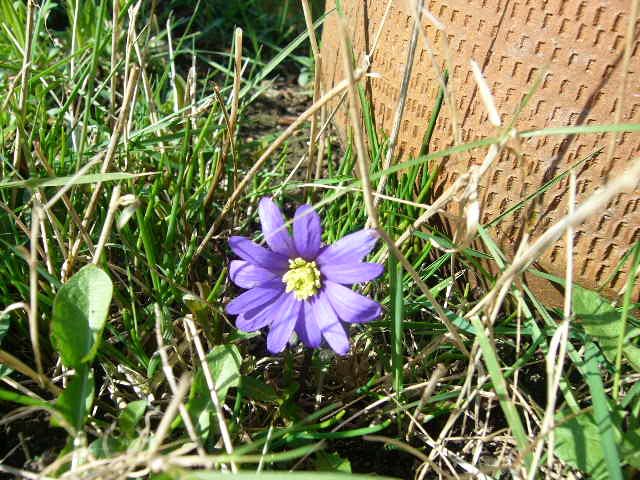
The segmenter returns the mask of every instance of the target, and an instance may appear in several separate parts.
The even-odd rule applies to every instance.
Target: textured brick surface
[[[626,0],[452,0],[448,1],[426,0],[424,5],[447,27],[443,33],[424,21],[424,30],[434,52],[435,64],[423,41],[419,39],[398,146],[403,158],[417,153],[439,88],[435,77],[449,57],[450,83],[463,143],[495,134],[479,96],[469,63],[472,58],[480,65],[495,98],[503,123],[512,121],[516,109],[539,76],[541,86],[514,123],[519,130],[585,124],[613,123],[617,107],[622,109],[622,123],[640,123],[640,60],[639,21],[636,25],[624,102],[617,104],[623,76],[622,62],[630,3]],[[483,178],[480,190],[483,223],[492,220],[570,165],[602,148],[606,151],[612,134],[593,134],[568,137],[553,136],[531,138],[501,156]],[[595,215],[577,230],[575,238],[575,279],[586,288],[600,288],[611,297],[623,287],[628,267],[615,274],[614,269],[629,246],[640,239],[640,189],[630,194],[619,195],[599,215]],[[367,83],[377,125],[389,134],[395,112],[412,25],[406,0],[396,0],[382,32],[380,45],[372,59],[371,71],[381,74]],[[566,213],[568,178],[553,186],[533,208],[533,228],[520,211],[501,222],[493,232],[502,247],[511,254],[525,229],[535,237]],[[605,153],[586,162],[578,172],[578,201],[583,200],[602,184],[605,177],[619,174],[630,160],[640,155],[640,134],[624,133],[618,135],[613,160],[605,163]],[[386,6],[386,0],[342,0],[357,57],[369,50]],[[324,87],[328,88],[343,77],[336,13],[329,15],[323,32]],[[458,175],[482,160],[487,151],[478,150],[445,158],[440,190],[453,182]],[[443,106],[430,151],[452,146],[451,105]],[[566,260],[564,244],[559,242],[540,259],[538,267],[562,277]],[[558,303],[558,293],[543,282],[534,281],[536,291],[553,303]],[[346,125],[346,109],[337,116],[338,125]],[[334,1],[328,0],[327,10],[334,8]],[[454,203],[448,209],[458,214]]]

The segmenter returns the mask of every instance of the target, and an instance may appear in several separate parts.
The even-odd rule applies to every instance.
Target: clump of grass
[[[640,244],[626,258],[632,265],[627,291],[619,308],[577,286],[568,289],[564,312],[545,307],[519,279],[541,252],[563,236],[571,246],[571,228],[640,178],[638,163],[583,204],[572,206],[565,219],[509,260],[491,239],[490,226],[477,223],[474,192],[466,188],[483,170],[477,170],[435,199],[430,197],[436,176],[435,159],[483,148],[488,166],[511,136],[560,135],[640,129],[637,125],[609,125],[515,132],[496,124],[498,136],[440,151],[429,151],[429,126],[420,157],[393,165],[393,142],[377,133],[364,92],[358,84],[367,70],[345,58],[346,80],[324,95],[316,77],[308,89],[308,108],[286,127],[259,128],[250,105],[272,90],[279,66],[311,38],[311,57],[320,62],[310,7],[305,1],[306,25],[293,35],[287,19],[297,4],[286,2],[268,14],[270,28],[250,23],[259,3],[233,7],[239,28],[212,52],[203,29],[210,6],[181,18],[159,3],[117,2],[18,3],[0,0],[0,83],[1,99],[0,268],[0,395],[5,442],[0,471],[25,478],[216,478],[220,472],[242,472],[246,478],[288,475],[295,478],[333,478],[348,472],[409,478],[474,476],[479,478],[587,475],[597,478],[630,476],[639,467],[638,348],[632,289],[640,262]],[[280,356],[269,356],[262,335],[238,332],[223,312],[225,303],[236,293],[228,278],[228,235],[256,231],[256,204],[265,195],[274,196],[288,210],[308,198],[322,214],[327,244],[368,224],[379,230],[384,241],[371,257],[387,266],[384,279],[363,288],[385,306],[381,320],[353,327],[351,355],[340,359],[324,348],[311,352],[296,344]],[[348,95],[353,135],[343,148],[331,141],[325,122],[331,115],[327,105],[342,95]],[[446,201],[467,201],[464,235],[452,239],[433,221]],[[524,206],[573,170],[561,174],[504,215]],[[308,149],[292,141],[296,135],[311,139]],[[484,291],[471,283],[471,272],[489,287]],[[268,35],[273,41],[266,53],[258,44]],[[440,102],[429,125],[436,124]],[[445,77],[440,98],[446,100]]]

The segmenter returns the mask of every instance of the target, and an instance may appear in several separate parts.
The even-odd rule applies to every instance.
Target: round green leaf
[[[53,308],[53,316],[51,328],[52,343],[60,355],[65,366],[77,368],[83,363],[92,361],[96,353],[106,320],[113,290],[113,285],[108,275],[101,269],[94,265],[87,265],[75,274],[66,284],[62,286],[55,298]]]

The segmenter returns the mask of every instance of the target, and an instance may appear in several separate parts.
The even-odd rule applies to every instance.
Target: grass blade
[[[500,404],[508,423],[517,443],[519,449],[524,450],[529,444],[529,439],[525,431],[519,414],[508,393],[507,384],[501,371],[497,356],[492,342],[487,335],[485,329],[478,316],[474,315],[470,319],[477,333],[477,340],[479,344],[490,376]],[[528,466],[530,462],[530,454],[528,454],[524,462]]]
[[[391,305],[393,314],[392,331],[392,367],[394,380],[393,384],[396,397],[399,401],[403,386],[403,365],[404,361],[403,350],[403,338],[404,304],[405,300],[403,294],[403,274],[402,265],[391,255],[389,261],[390,286],[391,290]]]
[[[609,399],[605,392],[597,361],[597,357],[599,353],[598,349],[593,342],[587,343],[584,355],[583,372],[592,397],[595,423],[598,427],[603,451],[608,473],[611,480],[622,480],[623,478],[618,450],[616,445],[615,432],[609,405]]]
[[[92,174],[77,176],[70,176],[46,178],[33,178],[25,180],[5,182],[0,182],[0,190],[10,188],[28,188],[32,189],[36,188],[53,187],[67,185],[75,185],[90,184],[104,182],[125,180],[148,176],[156,175],[157,172],[138,173],[138,174],[119,172],[110,173]]]

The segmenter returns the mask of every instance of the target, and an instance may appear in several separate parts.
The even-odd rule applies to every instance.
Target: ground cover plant
[[[640,243],[624,257],[631,266],[626,290],[614,303],[571,283],[571,264],[565,278],[551,279],[566,286],[564,310],[542,304],[521,279],[538,255],[556,241],[572,242],[572,228],[640,180],[639,161],[582,204],[571,206],[565,218],[509,259],[491,239],[492,224],[479,224],[471,201],[463,234],[454,240],[436,219],[444,203],[462,199],[462,187],[434,196],[435,160],[479,148],[490,163],[513,137],[639,131],[640,125],[615,124],[520,132],[504,128],[493,138],[430,152],[429,139],[439,108],[425,126],[425,145],[418,159],[385,165],[388,140],[375,128],[361,81],[368,72],[357,52],[343,63],[348,79],[321,96],[314,81],[322,16],[321,2],[195,2],[0,0],[0,410],[0,474],[10,478],[112,478],[205,479],[234,474],[240,478],[338,478],[358,473],[364,478],[633,478],[640,468],[640,402],[637,303],[631,294],[640,264]],[[329,103],[344,96],[353,130],[343,143],[331,134]],[[505,214],[524,208],[540,193],[565,177],[575,184],[575,171],[568,169]],[[263,288],[266,298],[246,293]],[[484,106],[493,114],[489,93]]]

